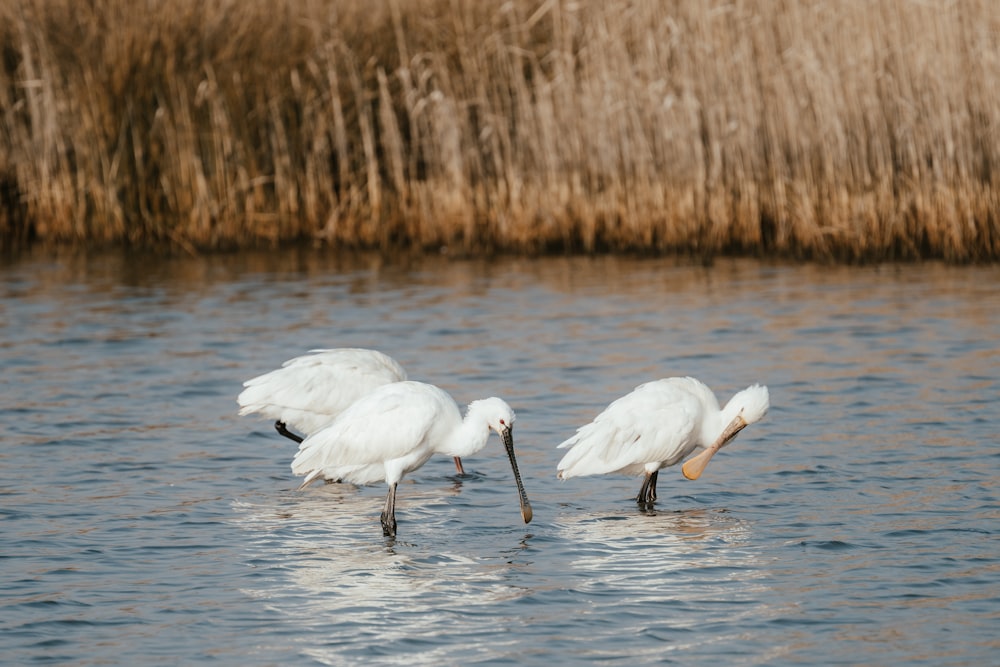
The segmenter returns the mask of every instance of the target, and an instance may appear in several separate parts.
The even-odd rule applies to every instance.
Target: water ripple
[[[405,664],[628,665],[990,664],[1000,647],[995,630],[1000,563],[996,548],[1000,480],[991,407],[1000,400],[1000,314],[993,306],[997,267],[795,267],[720,259],[713,268],[660,259],[572,258],[475,262],[425,260],[407,267],[317,253],[274,253],[209,258],[79,257],[9,261],[1,267],[0,372],[7,384],[0,480],[4,536],[0,650],[10,664]],[[276,435],[270,423],[235,417],[239,382],[311,347],[377,346],[399,359],[413,376],[443,385],[461,401],[503,395],[518,411],[518,457],[536,518],[523,525],[509,468],[497,442],[465,463],[470,475],[456,477],[451,461],[434,459],[399,486],[399,537],[383,539],[378,520],[385,488],[327,484],[299,491],[288,466],[296,448]],[[652,377],[687,374],[703,378],[724,398],[753,381],[767,382],[772,392],[772,412],[720,454],[697,483],[664,470],[656,510],[641,512],[633,501],[639,481],[617,476],[556,481],[557,444],[614,398]]]

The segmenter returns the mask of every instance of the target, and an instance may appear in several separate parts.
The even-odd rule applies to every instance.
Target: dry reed
[[[967,261],[1000,259],[997,168],[1000,145],[1000,4],[987,0],[958,3],[908,0],[736,0],[731,2],[602,0],[517,0],[501,3],[453,0],[0,0],[0,243],[167,244],[192,249],[235,247],[309,238],[340,247],[451,249],[467,253],[621,250],[697,254],[742,253],[850,260],[934,258]]]

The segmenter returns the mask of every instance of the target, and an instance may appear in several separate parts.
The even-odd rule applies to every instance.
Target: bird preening
[[[463,416],[452,396],[434,385],[408,380],[405,370],[390,357],[374,350],[344,348],[314,351],[286,362],[282,367],[247,381],[239,397],[240,415],[255,413],[274,420],[276,431],[300,444],[291,471],[304,477],[300,489],[317,480],[340,481],[361,485],[385,481],[388,489],[380,519],[385,536],[396,535],[395,503],[398,483],[407,474],[421,468],[435,453],[453,458],[459,475],[465,473],[460,459],[483,450],[494,431],[505,448],[517,488],[523,521],[528,524],[534,515],[523,486],[514,451],[513,428],[516,417],[512,407],[496,396],[471,402]],[[644,476],[636,501],[643,508],[655,502],[659,470],[682,462],[682,474],[691,481],[699,478],[714,455],[749,425],[761,420],[769,408],[768,387],[756,384],[737,393],[721,408],[713,392],[703,383],[691,377],[675,377],[643,383],[614,402],[557,447],[568,450],[556,467],[558,479],[609,473]],[[288,430],[288,425],[302,432],[302,437]]]
[[[656,486],[659,470],[679,463],[697,450],[702,450],[683,464],[681,473],[690,480],[698,479],[714,455],[748,425],[761,420],[769,406],[769,393],[765,386],[753,385],[739,392],[721,410],[715,396],[705,384],[691,377],[662,379],[641,384],[628,394],[614,401],[591,422],[579,428],[575,434],[557,447],[569,449],[556,468],[559,479],[598,474],[617,473],[643,476],[643,482],[635,501],[645,506],[656,500]]]

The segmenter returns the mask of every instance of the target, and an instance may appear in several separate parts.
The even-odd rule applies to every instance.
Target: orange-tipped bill
[[[697,480],[701,475],[714,455],[738,434],[747,424],[742,417],[738,416],[731,422],[715,442],[709,448],[685,462],[682,467],[682,472],[685,477],[690,480]]]

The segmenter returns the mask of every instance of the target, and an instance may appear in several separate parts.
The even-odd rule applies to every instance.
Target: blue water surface
[[[825,267],[724,259],[707,266],[667,259],[575,258],[497,260],[334,258],[317,250],[189,258],[124,255],[30,255],[0,264],[0,375],[2,379],[0,660],[8,664],[435,665],[994,665],[1000,648],[1000,452],[996,426],[1000,389],[1000,268],[935,265]],[[382,486],[314,485],[301,491],[289,465],[296,449],[264,420],[235,416],[241,382],[313,347],[373,346],[397,358],[413,378],[440,384],[460,402],[498,394],[517,410],[516,448],[535,520],[524,525],[504,450],[495,436],[459,477],[446,457],[435,458],[399,485],[396,540],[381,535]],[[557,481],[558,444],[615,398],[649,379],[690,373],[713,387],[722,401],[754,381],[770,386],[772,410],[716,457],[700,481],[686,481],[675,467],[661,472],[657,506],[645,512],[633,502],[640,480],[617,475]]]

